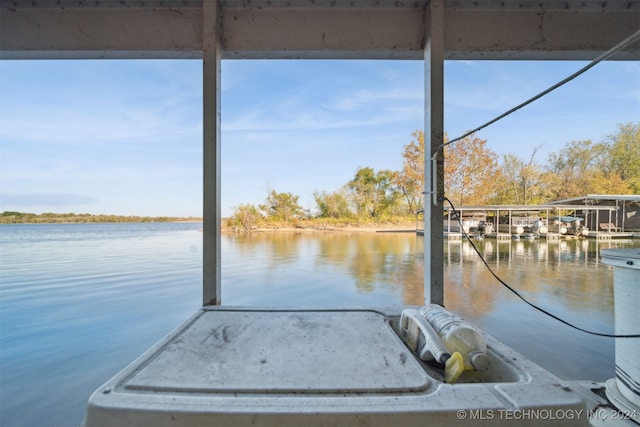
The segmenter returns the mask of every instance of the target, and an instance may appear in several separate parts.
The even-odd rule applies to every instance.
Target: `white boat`
[[[462,223],[462,228],[466,234],[473,234],[477,233],[481,234],[493,232],[493,224],[487,221],[487,214],[484,212],[468,212],[466,211],[461,213],[460,221],[455,214],[445,218],[443,223],[444,231],[449,232],[460,232],[460,223]]]
[[[527,234],[538,235],[544,235],[548,233],[548,228],[544,220],[537,215],[519,216],[514,215],[510,217],[506,216],[499,217],[498,231],[502,233],[509,233],[517,235]]]
[[[589,235],[589,229],[583,225],[584,223],[584,218],[572,216],[560,216],[558,217],[552,217],[552,223],[554,228],[557,227],[560,234],[574,235],[576,236],[585,237]]]

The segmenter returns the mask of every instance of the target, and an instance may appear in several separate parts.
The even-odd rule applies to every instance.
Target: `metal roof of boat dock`
[[[527,211],[536,212],[550,210],[598,210],[603,211],[616,210],[616,206],[600,206],[568,204],[544,204],[540,205],[494,205],[472,206],[466,206],[456,207],[455,209],[459,211],[519,211],[517,212]],[[453,208],[445,206],[444,210],[451,210]]]
[[[574,202],[581,202],[586,203],[589,201],[613,201],[636,202],[640,202],[640,195],[611,195],[593,194],[588,195],[566,199],[550,202],[546,203],[551,205],[571,203]]]
[[[514,212],[531,212],[554,211],[561,210],[568,211],[577,210],[582,211],[586,210],[597,211],[614,211],[618,209],[614,206],[583,205],[571,204],[551,204],[534,205],[476,205],[455,207],[455,211],[466,212],[470,211],[479,212],[511,211]],[[450,205],[443,208],[446,212],[453,210]],[[422,208],[415,213],[423,213]]]

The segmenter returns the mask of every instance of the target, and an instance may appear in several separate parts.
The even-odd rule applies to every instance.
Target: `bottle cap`
[[[450,384],[455,383],[464,370],[464,364],[462,356],[459,352],[455,352],[445,361],[445,382]]]
[[[474,369],[479,371],[483,371],[487,369],[489,365],[489,358],[487,354],[483,352],[478,351],[474,351],[469,354],[469,358],[470,362]]]

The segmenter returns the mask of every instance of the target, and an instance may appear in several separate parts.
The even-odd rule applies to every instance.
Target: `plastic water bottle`
[[[459,352],[455,352],[449,353],[445,345],[431,325],[425,319],[418,310],[412,309],[404,309],[401,315],[400,324],[400,336],[410,349],[416,353],[421,360],[428,361],[434,360],[439,363],[445,365],[444,376],[445,382],[449,383],[453,383],[457,380],[464,370],[464,364],[462,356]]]
[[[465,369],[470,370],[474,369],[479,371],[486,370],[489,364],[486,342],[482,336],[481,332],[457,316],[447,311],[439,305],[432,304],[421,308],[419,312],[431,325],[438,334],[449,352],[458,352],[462,355]]]

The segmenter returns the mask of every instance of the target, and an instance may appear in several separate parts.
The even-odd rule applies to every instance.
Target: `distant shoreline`
[[[40,224],[44,225],[59,224],[122,224],[129,223],[133,224],[154,223],[202,223],[202,220],[155,220],[145,220],[135,221],[130,221],[31,221],[33,222],[25,221],[19,222],[15,221],[11,222],[5,221],[0,221],[0,225],[36,225]]]
[[[46,213],[38,214],[8,211],[5,211],[0,214],[0,224],[63,224],[86,223],[145,223],[154,222],[158,223],[167,222],[202,222],[202,218],[194,217],[183,217],[161,216],[156,217],[146,216],[131,216],[119,215],[95,214],[55,213]]]

